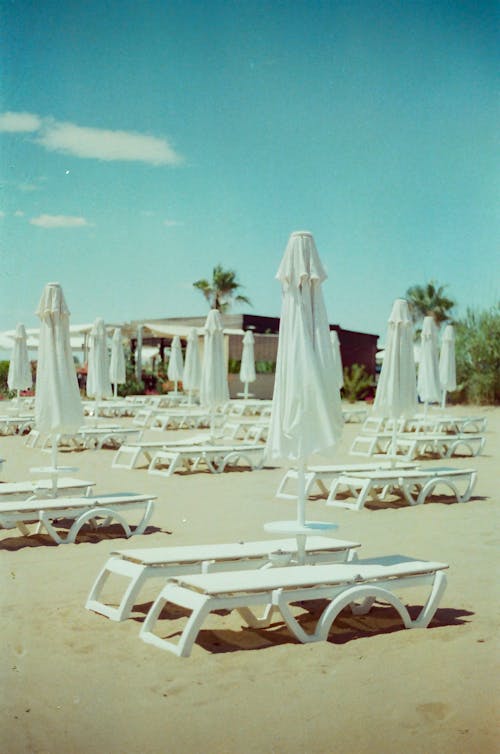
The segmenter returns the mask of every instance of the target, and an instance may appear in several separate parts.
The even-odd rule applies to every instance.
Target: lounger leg
[[[148,577],[148,567],[137,563],[131,563],[118,558],[111,558],[100,571],[86,601],[85,608],[101,614],[115,621],[123,621],[129,617],[139,592]],[[130,581],[121,599],[119,604],[116,608],[101,602],[100,598],[104,585],[112,573],[128,577]]]
[[[236,610],[247,624],[250,628],[265,628],[269,626],[273,615],[277,610],[276,606],[272,604],[267,605],[261,618],[257,618],[253,612],[247,607],[242,607],[236,608]]]
[[[146,505],[145,510],[143,516],[141,520],[134,529],[133,532],[134,535],[138,535],[142,534],[145,530],[151,518],[152,514],[154,510],[154,500],[149,500]]]
[[[189,656],[193,644],[206,617],[212,609],[216,609],[216,601],[209,597],[182,589],[173,584],[167,584],[153,604],[141,628],[139,636],[144,641],[161,649],[168,650],[179,656],[185,657]],[[192,610],[191,614],[177,644],[160,638],[151,631],[164,607],[168,602]]]

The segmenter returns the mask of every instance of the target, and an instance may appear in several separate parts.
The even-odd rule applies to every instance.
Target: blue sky
[[[380,0],[262,2],[82,0],[3,0],[0,6],[0,178],[1,303],[0,330],[38,324],[34,312],[46,281],[62,283],[75,325],[101,316],[109,322],[207,313],[206,302],[191,283],[209,275],[215,263],[235,269],[256,314],[278,315],[281,291],[274,277],[290,231],[310,229],[329,275],[323,290],[331,323],[384,336],[393,299],[403,295],[410,285],[436,279],[460,307],[488,307],[499,299],[498,130],[498,15],[493,2],[431,2]]]

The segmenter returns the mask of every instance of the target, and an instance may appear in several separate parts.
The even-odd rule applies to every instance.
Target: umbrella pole
[[[114,386],[114,397],[116,400],[117,396],[117,384],[115,381]]]
[[[55,434],[56,435],[52,435],[51,448],[51,463],[53,472],[51,476],[52,484],[52,492],[55,497],[57,493],[57,465],[58,445],[59,435]]]
[[[393,422],[392,432],[391,445],[391,466],[395,466],[396,462],[397,448],[397,421],[394,417]]]
[[[446,405],[447,392],[445,388],[442,392],[442,399],[441,406],[443,409],[447,406]]]
[[[244,385],[244,400],[247,400],[248,398],[248,387],[249,383],[247,382],[245,382]]]
[[[297,511],[298,523],[303,526],[305,523],[305,462],[301,460],[298,466],[298,471],[297,482],[298,486],[297,501]]]

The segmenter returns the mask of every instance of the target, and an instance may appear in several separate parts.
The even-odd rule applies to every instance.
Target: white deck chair
[[[400,460],[411,460],[429,454],[443,458],[449,458],[455,455],[466,455],[475,456],[480,454],[484,448],[485,436],[470,433],[454,434],[444,434],[416,432],[397,433],[396,442],[396,451]],[[392,434],[388,432],[379,432],[372,435],[360,435],[354,439],[350,449],[351,455],[366,456],[380,456],[387,455],[392,446]]]
[[[121,493],[96,496],[40,499],[0,502],[0,528],[11,529],[17,526],[23,535],[29,535],[28,523],[37,523],[36,534],[44,528],[57,544],[73,543],[82,526],[87,523],[91,523],[93,527],[106,526],[113,520],[121,525],[126,537],[143,533],[153,513],[155,496],[130,493]],[[53,523],[60,519],[73,519],[74,521],[66,537],[62,537],[57,531]],[[125,518],[125,514],[138,508],[143,511],[140,521],[134,528],[130,527]]]
[[[54,491],[53,484],[51,479],[41,479],[34,481],[8,482],[0,484],[0,503],[15,500],[24,500],[36,498],[54,497]],[[57,482],[56,494],[63,493],[65,497],[76,495],[82,495],[87,496],[91,494],[91,490],[94,482],[68,477],[61,477]]]
[[[373,462],[349,464],[308,465],[305,476],[305,489],[304,493],[307,498],[315,485],[321,495],[328,496],[330,486],[334,478],[342,474],[381,470],[390,468],[403,469],[415,468],[417,463],[397,461],[393,466],[388,462]],[[297,500],[297,485],[298,473],[296,469],[288,469],[281,480],[275,496],[282,499]],[[295,488],[293,492],[289,491],[291,487]]]
[[[180,656],[188,656],[207,615],[218,610],[236,610],[250,627],[265,627],[269,625],[274,610],[278,611],[294,636],[302,643],[326,640],[332,625],[338,615],[345,607],[355,605],[354,611],[360,614],[367,613],[375,601],[387,602],[397,610],[406,628],[427,627],[432,619],[446,586],[445,570],[448,566],[444,563],[415,560],[397,555],[380,558],[355,561],[351,563],[323,565],[303,565],[291,567],[214,573],[174,577],[169,580],[153,604],[140,631],[140,639]],[[191,614],[177,644],[154,633],[157,621],[166,603],[190,610]],[[313,633],[306,633],[290,609],[290,603],[325,599],[327,603]],[[416,619],[412,619],[407,609],[395,593],[416,586],[430,587],[428,598]],[[256,618],[252,607],[267,606],[262,619]]]
[[[356,510],[361,510],[369,499],[382,503],[390,491],[399,493],[409,505],[422,505],[438,486],[445,487],[450,491],[457,502],[465,502],[469,500],[477,479],[477,471],[473,469],[463,469],[440,467],[423,467],[415,469],[393,469],[358,472],[349,472],[339,475],[333,482],[327,497],[327,505]],[[347,490],[355,500],[337,499],[338,493]],[[465,487],[461,492],[460,486]]]
[[[130,470],[134,468],[141,457],[143,456],[149,466],[155,453],[161,450],[173,448],[181,446],[206,443],[209,439],[211,435],[207,432],[182,440],[174,441],[167,440],[151,441],[127,442],[119,447],[112,461],[112,467],[126,469]]]
[[[195,471],[201,467],[206,467],[211,473],[222,473],[229,465],[234,466],[242,463],[253,470],[262,468],[265,456],[265,446],[261,444],[244,444],[225,445],[209,444],[185,446],[180,445],[174,448],[160,450],[152,457],[147,473],[168,477],[178,470]]]
[[[112,552],[97,577],[90,591],[85,607],[116,621],[121,621],[128,618],[144,584],[149,578],[167,578],[184,574],[203,573],[222,570],[227,571],[249,568],[269,567],[271,563],[270,557],[271,553],[288,553],[292,558],[297,556],[297,539],[280,539],[274,540],[193,546],[159,547],[144,549],[131,549]],[[344,562],[350,560],[356,548],[361,545],[354,542],[348,542],[327,537],[315,536],[307,538],[305,549],[306,563],[331,562]],[[111,605],[102,601],[101,596],[105,585],[111,575],[127,578],[127,585],[117,606]]]

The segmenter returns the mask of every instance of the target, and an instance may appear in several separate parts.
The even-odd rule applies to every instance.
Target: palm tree
[[[455,302],[444,295],[444,290],[446,286],[439,285],[433,279],[425,285],[415,285],[408,288],[406,294],[412,318],[415,324],[426,316],[432,316],[438,328],[442,323],[451,321],[451,310],[455,307]]]
[[[211,281],[205,279],[201,279],[193,283],[194,287],[201,291],[209,303],[211,308],[214,308],[223,313],[227,312],[233,302],[240,303],[245,303],[251,306],[251,301],[245,296],[239,294],[235,295],[237,290],[243,287],[237,280],[236,272],[232,270],[224,270],[220,264],[214,267]]]

